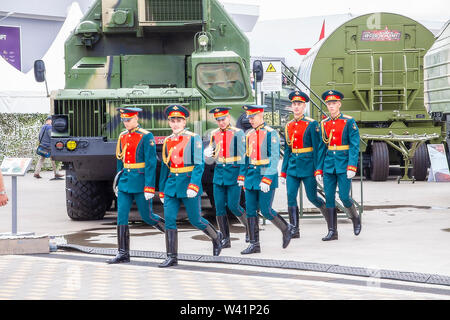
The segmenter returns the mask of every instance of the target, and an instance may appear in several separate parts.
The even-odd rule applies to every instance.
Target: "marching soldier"
[[[185,129],[186,125],[186,119],[189,115],[188,109],[180,105],[170,105],[164,111],[165,116],[168,118],[173,134],[166,138],[164,141],[162,152],[163,162],[161,169],[159,184],[160,193],[159,193],[161,200],[164,204],[164,214],[166,222],[166,241],[167,259],[158,267],[169,267],[177,264],[177,254],[178,248],[176,219],[182,201],[186,209],[189,221],[195,227],[203,231],[213,241],[213,255],[218,257],[222,248],[222,233],[217,231],[208,221],[201,216],[201,203],[202,186],[201,181],[204,168],[202,140],[200,136]]]
[[[250,245],[240,254],[249,254],[261,252],[259,240],[259,228],[257,220],[257,210],[260,209],[265,218],[271,221],[282,233],[282,247],[286,249],[291,239],[293,226],[287,223],[276,211],[272,209],[272,204],[276,188],[278,187],[278,173],[277,168],[279,157],[280,140],[277,132],[273,129],[265,124],[264,119],[264,111],[265,105],[247,105],[243,107],[247,114],[250,123],[253,129],[249,130],[246,136],[246,158],[245,171],[243,176],[239,176],[238,180],[239,185],[245,187],[246,206],[249,229],[250,241]]]
[[[246,234],[248,234],[248,225],[245,212],[240,205],[240,195],[241,189],[237,182],[239,175],[243,175],[245,160],[245,135],[243,131],[230,125],[231,117],[229,113],[230,107],[218,107],[209,111],[214,117],[220,127],[212,132],[209,146],[205,148],[204,155],[209,158],[214,158],[216,162],[213,180],[213,189],[216,211],[216,217],[219,228],[223,235],[222,248],[231,248],[230,234],[226,208],[227,205],[230,210],[246,228]],[[248,243],[248,236],[245,237]]]
[[[156,144],[152,133],[141,128],[138,123],[138,112],[143,110],[139,108],[119,108],[120,116],[126,130],[121,133],[118,140],[116,149],[117,165],[117,174],[113,185],[114,191],[117,197],[118,211],[117,224],[118,248],[118,253],[113,259],[106,261],[111,264],[126,262],[130,262],[129,247],[130,239],[128,222],[129,212],[134,199],[135,200],[140,214],[143,220],[148,224],[163,232],[165,228],[163,219],[152,212],[152,199],[155,193],[156,157]]]
[[[321,122],[321,133],[323,142],[320,148],[320,153],[319,168],[316,172],[316,178],[319,183],[322,183],[322,174],[326,201],[327,212],[326,219],[328,227],[328,235],[321,240],[326,241],[338,239],[337,224],[337,213],[335,205],[335,199],[336,187],[339,186],[339,196],[345,207],[348,211],[353,224],[354,234],[357,235],[361,232],[361,222],[355,206],[350,197],[351,180],[356,174],[360,142],[359,131],[355,121],[351,116],[344,115],[340,112],[341,102],[344,98],[343,94],[336,90],[329,90],[323,93],[322,98],[326,103],[330,116]]]
[[[326,216],[326,209],[324,201],[318,197],[317,190],[317,183],[314,174],[318,164],[318,149],[320,141],[319,127],[316,120],[304,116],[306,105],[309,100],[308,95],[301,91],[294,91],[290,93],[289,98],[292,102],[291,107],[294,114],[294,119],[287,123],[285,127],[285,132],[286,146],[280,175],[281,183],[286,183],[287,192],[288,208],[290,223],[294,226],[293,233],[293,238],[300,238],[299,225],[299,210],[297,200],[298,190],[302,181],[304,185],[307,197],[312,204],[319,208],[323,215]]]

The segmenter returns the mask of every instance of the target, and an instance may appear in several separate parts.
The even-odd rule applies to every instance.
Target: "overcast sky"
[[[450,19],[450,0],[444,0],[377,0],[364,1],[360,0],[269,0],[222,0],[225,2],[247,4],[255,4],[260,6],[259,16],[259,20],[270,20],[274,19],[319,16],[335,14],[350,13],[357,15],[374,12],[390,12],[404,15],[416,20],[431,20],[446,21]]]

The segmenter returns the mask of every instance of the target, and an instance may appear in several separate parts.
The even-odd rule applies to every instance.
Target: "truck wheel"
[[[412,169],[412,176],[414,176],[415,180],[418,181],[425,181],[427,177],[428,169],[430,166],[429,158],[426,143],[422,143],[416,150],[413,158],[412,161],[413,168]]]
[[[103,181],[78,181],[75,172],[69,170],[66,175],[66,204],[68,216],[73,220],[81,221],[88,220],[99,220],[103,218],[107,209],[108,196],[106,189],[108,184]]]
[[[370,167],[370,177],[372,181],[386,181],[389,173],[389,153],[387,145],[385,142],[373,142],[371,150]]]

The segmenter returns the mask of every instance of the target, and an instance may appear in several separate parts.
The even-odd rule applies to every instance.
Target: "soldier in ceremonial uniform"
[[[289,98],[292,102],[291,107],[294,114],[294,119],[287,123],[285,127],[285,132],[286,146],[281,170],[280,179],[281,183],[286,183],[287,192],[288,208],[290,223],[294,226],[293,233],[293,238],[300,238],[299,225],[299,210],[297,200],[298,190],[302,181],[304,185],[307,197],[312,204],[319,208],[325,217],[327,211],[323,200],[318,197],[317,190],[317,183],[314,174],[318,166],[318,149],[320,141],[319,127],[317,121],[304,115],[306,104],[309,100],[308,95],[301,91],[294,91],[290,93]]]
[[[176,218],[182,201],[186,209],[189,221],[195,227],[203,231],[213,241],[213,256],[219,256],[222,246],[222,233],[217,231],[208,221],[201,216],[201,203],[202,187],[201,180],[204,169],[203,150],[202,141],[200,136],[185,129],[186,125],[186,119],[189,115],[188,109],[181,105],[170,105],[164,111],[173,133],[164,140],[162,152],[163,162],[161,169],[159,184],[160,196],[161,200],[164,204],[164,214],[166,222],[166,241],[167,259],[158,267],[169,267],[177,264],[177,254],[178,248]]]
[[[140,214],[143,220],[148,224],[164,233],[164,220],[152,212],[152,199],[155,193],[156,157],[156,144],[152,133],[141,128],[138,123],[138,112],[143,110],[139,108],[119,108],[120,116],[126,130],[121,133],[118,140],[116,149],[117,165],[117,173],[113,187],[117,197],[118,209],[117,225],[118,245],[119,248],[118,253],[113,259],[106,261],[110,263],[130,262],[129,249],[129,228],[128,224],[129,212],[134,199],[135,200]]]
[[[211,133],[210,145],[205,149],[204,154],[206,157],[215,159],[216,163],[213,180],[213,189],[218,226],[224,237],[222,244],[224,249],[231,247],[229,227],[227,216],[226,205],[230,210],[246,228],[248,231],[248,225],[245,211],[240,205],[240,196],[241,188],[238,184],[238,177],[243,175],[245,160],[245,135],[243,131],[230,125],[231,117],[229,113],[230,107],[218,107],[209,111],[214,117],[220,127]],[[248,243],[248,235],[246,239]]]
[[[272,209],[272,204],[276,188],[278,187],[278,172],[277,167],[280,155],[280,141],[278,133],[273,129],[265,124],[264,119],[264,105],[247,105],[243,107],[246,112],[252,127],[246,135],[246,158],[244,175],[238,177],[239,185],[245,187],[247,217],[249,226],[250,244],[248,248],[241,252],[241,254],[249,254],[261,252],[259,240],[259,229],[257,215],[258,207],[266,219],[270,220],[282,233],[282,247],[286,249],[291,239],[293,226],[287,223],[276,211]]]
[[[357,236],[361,230],[361,225],[360,218],[355,206],[350,197],[351,180],[356,174],[359,152],[360,140],[358,127],[354,119],[350,116],[345,115],[340,112],[341,102],[344,97],[342,93],[336,90],[328,90],[322,94],[322,98],[326,103],[330,116],[321,122],[321,134],[323,142],[321,145],[319,155],[319,168],[316,172],[316,179],[321,184],[323,174],[323,182],[326,199],[327,215],[325,216],[328,227],[328,234],[322,240],[326,241],[338,239],[337,224],[337,213],[335,205],[335,199],[336,187],[339,186],[339,196],[353,223],[354,233]]]

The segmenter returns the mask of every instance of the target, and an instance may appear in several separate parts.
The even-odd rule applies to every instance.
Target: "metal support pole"
[[[17,235],[17,176],[12,176],[12,235]]]

